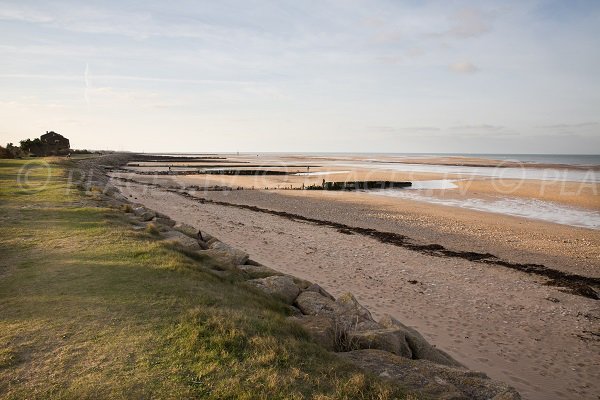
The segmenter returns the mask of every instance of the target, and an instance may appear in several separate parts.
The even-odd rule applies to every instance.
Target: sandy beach
[[[323,179],[322,175],[304,176],[139,175],[121,171],[113,173],[122,191],[134,201],[160,211],[177,220],[189,223],[251,254],[253,259],[278,270],[318,282],[335,296],[349,290],[377,316],[388,313],[413,326],[435,344],[469,367],[515,386],[525,399],[596,399],[599,391],[600,307],[597,300],[571,293],[568,288],[547,285],[547,277],[493,264],[488,264],[461,257],[433,255],[363,235],[292,217],[297,216],[356,227],[394,233],[409,238],[411,243],[440,245],[454,252],[490,253],[508,264],[540,264],[549,269],[589,279],[600,278],[600,235],[598,230],[497,213],[362,192],[338,192],[298,190],[258,190],[258,179],[267,187],[288,184],[294,185]],[[597,183],[563,182],[528,180],[511,193],[512,197],[549,201],[593,213],[598,210]],[[498,183],[492,179],[474,179],[466,190],[428,192],[428,196],[447,198],[481,198],[508,195],[494,190]],[[186,190],[184,195],[166,187],[183,188],[191,185],[255,186],[255,190],[211,191]],[[334,175],[336,179],[374,177],[383,179],[400,173],[359,169]],[[419,180],[440,180],[440,175],[420,173]],[[561,195],[561,185],[568,187],[572,195]],[[264,210],[282,212],[292,216],[275,215]]]

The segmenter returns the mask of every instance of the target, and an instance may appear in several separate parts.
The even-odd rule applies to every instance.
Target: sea
[[[257,152],[223,153],[219,152],[213,153],[203,153],[173,152],[171,153],[160,153],[160,155],[171,156],[184,156],[217,155],[221,156],[232,155],[260,155],[272,157],[298,155],[304,155],[316,157],[359,157],[367,159],[376,159],[380,157],[415,158],[444,157],[460,157],[479,158],[489,160],[513,161],[525,163],[550,164],[560,164],[567,165],[596,167],[600,166],[600,154],[519,154],[515,153],[511,154],[499,153],[385,153],[369,152],[363,153],[341,152]]]

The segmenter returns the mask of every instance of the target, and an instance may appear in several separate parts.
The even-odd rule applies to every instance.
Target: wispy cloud
[[[261,83],[257,81],[231,80],[203,79],[169,78],[125,75],[111,75],[101,74],[99,75],[94,75],[94,79],[98,80],[102,80],[150,82],[176,83],[195,84],[203,85],[214,84],[243,85],[257,85]],[[70,81],[81,81],[81,76],[73,75],[30,74],[0,74],[0,79],[36,79],[47,80]],[[86,85],[91,84],[89,73],[89,68],[86,63],[86,68],[84,74],[84,81]]]
[[[581,128],[585,128],[600,127],[600,122],[581,122],[577,123],[561,123],[557,124],[545,125],[538,126],[538,128],[547,129],[566,129]]]
[[[459,38],[470,38],[480,36],[490,31],[491,29],[491,17],[480,10],[475,8],[465,8],[452,15],[451,20],[453,25],[446,33],[447,35]]]
[[[479,68],[472,63],[468,61],[462,61],[464,62],[459,62],[449,65],[449,69],[453,72],[461,74],[466,74],[468,75],[473,74],[479,71]]]
[[[462,125],[454,126],[450,127],[450,129],[455,130],[467,130],[488,131],[497,131],[505,129],[505,127],[503,126],[487,124],[477,124],[475,125]]]
[[[0,6],[0,20],[15,21],[34,23],[48,23],[53,21],[53,17],[44,12],[32,7],[22,4],[13,4],[5,3]]]
[[[410,126],[406,127],[386,126],[372,126],[367,128],[368,130],[377,132],[386,133],[396,133],[417,132],[436,132],[442,130],[438,127],[428,126]]]

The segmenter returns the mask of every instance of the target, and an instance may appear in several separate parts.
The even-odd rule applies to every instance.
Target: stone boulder
[[[428,360],[439,364],[456,367],[462,367],[464,366],[455,360],[449,355],[443,351],[434,347],[426,341],[426,340],[418,331],[403,324],[394,318],[386,314],[379,320],[379,324],[387,328],[396,329],[404,334],[407,343],[412,353],[412,358]]]
[[[335,298],[325,290],[319,285],[315,283],[308,286],[304,291],[310,291],[318,293],[325,297],[327,297],[330,299],[335,301]]]
[[[356,349],[377,349],[386,351],[407,358],[412,358],[412,352],[406,341],[406,338],[404,332],[395,328],[384,328],[382,329],[374,329],[358,331],[350,331],[347,335],[347,340],[351,348]]]
[[[132,209],[133,213],[137,216],[143,221],[149,221],[156,217],[156,213],[154,211],[150,210],[145,207],[141,206],[137,206]]]
[[[318,344],[330,351],[335,351],[336,349],[335,327],[333,321],[329,318],[322,316],[314,315],[316,316],[301,315],[303,316],[298,316],[288,317],[288,320],[295,322],[305,329],[311,338]]]
[[[163,242],[174,244],[187,250],[192,251],[200,250],[200,246],[198,241],[182,233],[177,231],[172,230],[164,233],[163,235],[164,237]]]
[[[450,400],[461,399],[484,400],[520,400],[520,395],[513,388],[503,383],[492,380],[482,373],[439,365],[427,360],[413,360],[401,357],[385,351],[373,349],[369,350],[357,350],[339,354],[339,356],[363,369],[384,379],[394,382],[421,397]]]
[[[272,276],[264,278],[250,280],[248,283],[253,286],[270,295],[276,296],[288,304],[292,304],[300,292],[300,290],[294,282],[293,277],[282,275],[280,276]]]
[[[296,304],[303,314],[308,315],[319,315],[334,319],[336,312],[336,308],[335,301],[316,292],[312,291],[305,291],[300,294],[296,300]]]
[[[318,315],[327,317],[333,320],[337,329],[343,331],[373,329],[382,328],[373,319],[368,310],[358,303],[352,294],[348,293],[341,296],[335,301],[315,291],[303,291],[296,300],[297,307],[306,315]]]
[[[231,263],[235,265],[243,265],[248,261],[249,257],[248,253],[242,251],[234,248],[224,243],[217,240],[212,241],[207,243],[209,249],[218,252],[223,253],[226,257],[230,259]]]
[[[121,193],[116,187],[112,186],[106,194],[116,200],[125,202],[128,201],[127,197],[122,194]]]
[[[253,278],[261,278],[276,275],[282,275],[281,273],[268,267],[261,265],[257,265],[243,264],[236,267],[241,271],[247,274]]]
[[[173,220],[167,217],[168,218],[158,216],[154,218],[154,220],[156,223],[170,227],[174,227],[176,225],[176,221]]]
[[[350,316],[355,320],[357,327],[361,324],[369,326],[373,326],[375,321],[367,308],[361,305],[351,293],[345,293],[336,300],[336,304],[343,315]]]
[[[198,238],[198,229],[188,224],[182,223],[177,223],[174,227],[175,230],[180,232],[190,237],[194,238]]]

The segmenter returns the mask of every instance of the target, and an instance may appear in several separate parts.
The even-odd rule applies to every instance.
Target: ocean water
[[[468,198],[442,198],[433,196],[425,190],[394,189],[390,190],[370,191],[373,195],[402,198],[447,206],[464,208],[488,212],[508,215],[585,228],[600,230],[600,212],[577,208],[552,202],[533,199],[525,199],[514,197],[500,197],[492,199]]]
[[[294,176],[321,176],[328,175],[341,174],[345,174],[351,172],[346,170],[347,171],[323,171],[311,172],[297,173],[291,174]]]
[[[331,163],[343,168],[363,168],[395,171],[402,172],[426,172],[447,175],[458,175],[470,177],[489,177],[503,179],[520,179],[552,181],[568,181],[590,183],[600,183],[600,171],[562,168],[528,168],[524,166],[520,168],[480,167],[463,166],[441,165],[417,164],[391,163],[378,162],[374,163],[362,161],[343,162],[333,161]]]
[[[366,160],[377,161],[382,158],[394,157],[399,159],[406,158],[456,157],[479,158],[483,160],[492,160],[511,161],[524,163],[547,164],[558,164],[578,166],[600,166],[600,154],[587,154],[583,155],[561,154],[504,154],[462,153],[349,153],[327,152],[309,152],[305,153],[258,153],[260,157],[268,157],[291,156],[305,155],[315,157],[334,157],[344,159],[360,157]],[[256,153],[239,153],[245,155],[256,155]]]
[[[582,166],[600,166],[600,154],[573,155],[571,154],[495,154],[491,153],[487,154],[479,153],[351,153],[329,152],[305,152],[301,153],[287,152],[247,153],[238,153],[243,156],[254,156],[259,155],[259,159],[263,157],[293,156],[304,155],[315,157],[335,157],[346,158],[362,157],[366,159],[376,160],[380,157],[414,158],[445,157],[465,157],[509,161],[513,161],[527,163],[560,164]],[[229,156],[234,156],[239,154],[237,153],[186,153],[188,152],[176,153],[152,153],[157,155],[172,156],[198,156],[202,155]]]

